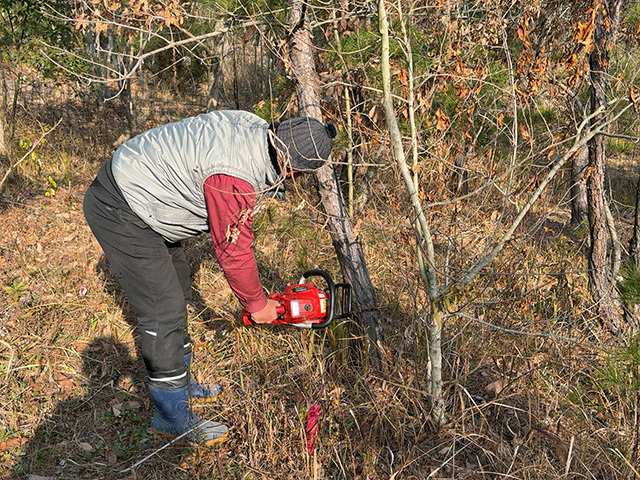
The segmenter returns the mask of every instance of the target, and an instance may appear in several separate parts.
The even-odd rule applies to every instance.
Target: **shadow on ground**
[[[131,377],[136,371],[138,362],[132,357],[127,347],[111,337],[100,337],[91,342],[81,351],[82,373],[76,377],[82,388],[57,405],[54,411],[45,418],[37,428],[24,449],[20,461],[14,471],[14,478],[105,478],[125,467],[121,467],[130,457],[139,455],[140,450],[148,449],[153,445],[152,434],[148,430],[148,409],[145,404],[143,386],[132,381]]]

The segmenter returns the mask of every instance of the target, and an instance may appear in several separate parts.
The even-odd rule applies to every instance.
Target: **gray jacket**
[[[171,242],[197,235],[208,230],[207,213],[203,188],[204,181],[213,174],[225,174],[243,179],[251,184],[257,193],[263,193],[275,185],[279,176],[270,159],[268,145],[268,123],[251,113],[240,111],[215,111],[154,128],[127,141],[116,150],[112,159],[113,175],[131,209],[155,231]]]

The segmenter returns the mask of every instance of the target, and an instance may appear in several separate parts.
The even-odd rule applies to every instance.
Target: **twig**
[[[196,424],[186,431],[150,454],[130,467],[126,469],[121,471],[120,473],[126,473],[134,469],[151,458],[152,457],[173,444],[187,435],[200,426],[200,423],[196,423]]]
[[[117,77],[110,79],[102,79],[93,75],[79,74],[66,67],[47,54],[43,49],[39,53],[65,72],[89,84],[96,83],[103,83],[122,82],[131,78],[142,65],[145,59],[168,50],[198,42],[222,35],[230,31],[232,27],[223,27],[214,31],[176,41],[172,41],[160,35],[155,35],[167,44],[146,52],[141,52],[132,55],[128,54],[122,54],[123,57],[129,57],[132,61],[133,65],[127,70],[121,72],[77,55],[73,55],[87,62],[88,65],[99,65],[110,70]],[[70,52],[64,49],[42,42],[45,46],[62,54],[69,54]],[[243,28],[258,26],[263,22],[256,21],[249,21],[242,24]],[[126,27],[136,31],[133,27],[128,26]],[[117,26],[122,26],[118,23],[113,24]],[[146,31],[140,28],[140,31]],[[112,22],[104,22],[111,24]]]
[[[30,155],[46,136],[54,130],[61,122],[63,118],[60,118],[54,126],[49,130],[43,132],[38,140],[32,143],[31,147],[29,149],[22,158],[9,167],[0,181],[0,191],[2,189],[13,169],[19,165]]]
[[[613,448],[612,451],[624,461],[627,465],[634,473],[636,476],[640,478],[640,474],[627,458],[620,452],[618,448]]]
[[[452,453],[452,455],[448,458],[439,466],[432,471],[426,478],[428,479],[432,478],[442,469],[449,463],[455,459],[455,457],[463,451],[472,444],[468,443],[469,444],[465,445],[456,452]],[[455,444],[455,439],[454,441],[454,446]]]
[[[222,463],[221,459],[220,452],[219,450],[216,450],[216,461],[218,469],[220,474],[220,478],[223,480],[224,480],[225,476],[224,477],[224,472],[222,467]]]
[[[634,143],[639,143],[640,141],[640,137],[636,137],[628,135],[623,134],[606,132],[602,132],[602,135],[608,137],[626,140],[628,140]]]
[[[513,334],[544,338],[559,340],[564,340],[569,341],[580,344],[581,340],[577,338],[567,337],[559,335],[540,333],[533,332],[529,332],[507,328],[487,322],[479,318],[466,314],[458,312],[460,313],[456,314],[471,321],[476,322],[481,324],[504,332]]]
[[[566,460],[565,471],[565,476],[569,477],[568,476],[569,473],[572,460],[573,449],[574,445],[575,437],[576,436],[572,435]]]
[[[9,351],[9,360],[7,364],[5,379],[5,384],[8,384],[8,380],[13,360],[13,348],[10,344],[0,340],[0,344],[5,346]]]

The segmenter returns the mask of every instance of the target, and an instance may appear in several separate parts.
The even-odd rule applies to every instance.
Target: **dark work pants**
[[[180,388],[188,385],[184,355],[190,352],[190,340],[187,330],[187,314],[186,303],[191,297],[190,268],[179,243],[170,243],[146,225],[130,208],[118,190],[111,185],[107,188],[100,182],[108,183],[100,176],[88,187],[84,200],[84,215],[91,229],[101,246],[137,318],[141,342],[142,355],[151,381],[157,388],[170,389]]]

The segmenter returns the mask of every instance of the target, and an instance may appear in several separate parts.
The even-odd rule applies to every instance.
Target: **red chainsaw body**
[[[281,305],[277,307],[278,318],[271,323],[276,324],[317,323],[324,321],[328,313],[328,304],[327,293],[308,283],[289,285],[282,293],[273,293],[269,295],[270,299],[278,301]],[[249,313],[244,311],[243,320],[245,324],[253,324]]]

